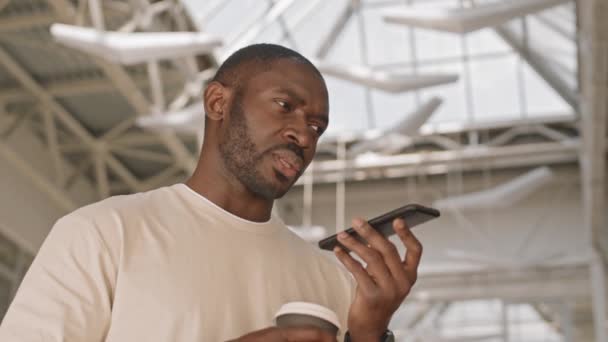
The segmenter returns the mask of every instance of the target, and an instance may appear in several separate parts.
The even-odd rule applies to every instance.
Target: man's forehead
[[[296,81],[319,85],[320,82],[325,88],[324,79],[314,71],[313,67],[301,62],[292,61],[283,59],[269,62],[267,63],[257,63],[250,68],[248,68],[249,79],[254,78],[263,77],[272,78],[277,81],[295,82]]]
[[[258,91],[281,91],[289,95],[305,100],[320,100],[326,103],[328,102],[327,88],[323,79],[312,71],[310,66],[300,63],[280,64],[276,61],[276,65],[270,66],[256,70],[249,70],[247,79],[244,83],[245,88],[254,89]]]

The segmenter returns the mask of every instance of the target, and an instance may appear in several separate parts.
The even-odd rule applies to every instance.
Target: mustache
[[[294,143],[286,143],[288,144],[284,144],[278,145],[266,151],[266,153],[270,153],[274,151],[281,150],[287,150],[291,151],[297,155],[300,159],[304,160],[304,152],[302,148],[296,144]]]

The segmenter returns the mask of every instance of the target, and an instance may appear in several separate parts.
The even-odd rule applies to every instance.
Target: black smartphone
[[[440,216],[440,212],[435,209],[416,204],[409,204],[386,213],[370,220],[368,222],[372,227],[386,237],[393,235],[395,233],[392,227],[392,223],[395,219],[400,217],[403,218],[409,228],[411,228]],[[332,251],[336,245],[348,251],[348,249],[343,246],[338,242],[337,235],[335,234],[318,242],[318,246],[322,249]],[[345,230],[348,234],[354,237],[365,244],[367,242],[351,227]]]

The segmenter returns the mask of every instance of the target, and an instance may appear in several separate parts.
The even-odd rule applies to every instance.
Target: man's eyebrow
[[[298,102],[301,103],[305,103],[305,102],[302,97],[297,94],[297,92],[290,88],[282,87],[280,87],[275,90],[278,92],[283,93],[294,99]]]
[[[311,114],[310,116],[316,119],[321,121],[327,126],[329,122],[328,117],[326,115],[318,114]]]

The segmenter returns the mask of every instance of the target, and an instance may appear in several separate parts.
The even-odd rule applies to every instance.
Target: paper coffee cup
[[[336,313],[325,307],[317,304],[305,302],[291,302],[283,305],[275,315],[274,319],[277,327],[292,327],[313,326],[326,331],[333,335],[337,335],[341,327]]]

